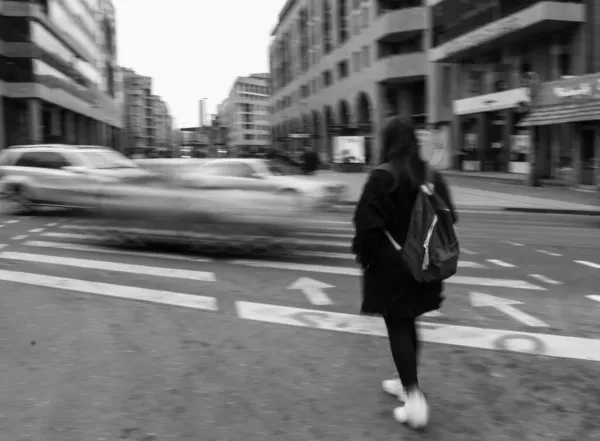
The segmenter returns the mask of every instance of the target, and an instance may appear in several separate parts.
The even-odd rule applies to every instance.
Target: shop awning
[[[530,112],[518,125],[521,126],[537,126],[576,122],[600,120],[600,100],[593,100],[591,101],[575,101],[570,103],[533,107]]]

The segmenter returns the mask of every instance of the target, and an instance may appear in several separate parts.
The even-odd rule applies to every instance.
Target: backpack
[[[460,255],[459,242],[454,226],[454,220],[451,211],[444,200],[436,194],[433,182],[435,174],[427,165],[426,182],[421,186],[416,198],[411,214],[408,232],[403,248],[395,241],[387,230],[385,231],[387,236],[396,250],[401,251],[401,257],[405,267],[415,280],[421,283],[440,282],[456,274]],[[378,169],[393,173],[390,164],[381,164]]]

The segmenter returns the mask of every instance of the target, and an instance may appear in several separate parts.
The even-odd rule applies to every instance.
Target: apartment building
[[[254,155],[264,153],[271,145],[271,134],[269,116],[270,111],[269,107],[270,75],[266,73],[258,73],[243,77],[238,77],[235,81],[226,100],[220,104],[218,110],[223,126],[227,127],[227,135],[226,144],[231,155],[238,156]]]
[[[125,130],[127,134],[127,145],[126,152],[129,156],[135,153],[146,154],[162,153],[171,148],[172,118],[167,105],[159,96],[152,93],[152,77],[141,75],[131,69],[122,68],[125,98],[125,109],[124,113],[125,119]]]
[[[600,68],[600,3],[592,0],[545,1],[517,0],[506,2],[483,0],[468,2],[457,0],[444,0],[429,2],[429,21],[431,29],[431,48],[428,56],[432,63],[429,102],[431,108],[430,122],[438,126],[449,126],[452,133],[451,149],[455,168],[474,171],[512,172],[541,179],[560,179],[566,170],[575,175],[574,184],[590,184],[594,182],[594,162],[600,158],[600,94],[599,90]]]
[[[281,148],[285,148],[291,135],[301,133],[310,135],[309,142],[319,151],[322,162],[332,161],[332,139],[335,134],[350,134],[366,136],[367,162],[373,162],[378,158],[379,140],[377,133],[385,117],[391,114],[410,115],[419,127],[426,123],[426,81],[427,69],[426,44],[426,8],[421,0],[288,0],[279,16],[278,23],[272,33],[273,38],[269,51],[272,80],[271,117],[273,135]]]
[[[117,69],[117,54],[115,40],[115,11],[111,0],[31,1],[14,1],[0,1],[0,148],[17,144],[52,142],[108,145],[117,148],[120,140],[122,97],[120,81]]]

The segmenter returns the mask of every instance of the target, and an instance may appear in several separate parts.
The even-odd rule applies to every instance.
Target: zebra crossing
[[[341,221],[325,221],[319,226],[335,228],[338,234],[323,236],[325,229],[309,228],[299,234],[299,238],[319,245],[313,250],[298,250],[288,257],[276,259],[240,258],[219,259],[209,256],[125,249],[106,246],[104,237],[84,223],[68,222],[30,233],[26,239],[0,247],[0,281],[15,287],[25,285],[83,295],[99,296],[124,301],[134,301],[173,306],[212,313],[222,313],[225,306],[222,284],[232,287],[235,282],[241,287],[232,299],[237,317],[243,320],[376,336],[385,335],[385,330],[379,318],[357,315],[360,270],[348,252],[349,239],[341,240],[341,235],[351,236],[351,224]],[[424,339],[438,343],[497,350],[503,350],[600,361],[589,350],[599,348],[600,340],[596,340],[511,330],[503,331],[496,329],[443,323],[443,319],[452,318],[457,309],[433,313],[423,318]],[[514,298],[528,292],[537,295],[557,287],[557,282],[542,275],[529,280],[520,273],[517,266],[471,251],[470,260],[461,260],[459,273],[447,281],[447,288],[459,303],[459,293],[471,294],[486,290],[496,295],[510,294]],[[467,315],[476,313],[465,304]]]

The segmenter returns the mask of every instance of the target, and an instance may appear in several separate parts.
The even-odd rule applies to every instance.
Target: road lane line
[[[588,298],[595,301],[600,302],[600,295],[588,295],[587,298]]]
[[[504,241],[505,243],[515,246],[521,247],[525,246],[524,244],[516,242],[510,241]]]
[[[28,231],[30,233],[39,233],[44,231],[46,229],[42,228],[35,228]]]
[[[534,278],[540,281],[545,283],[554,285],[558,285],[562,284],[562,282],[551,279],[543,275],[539,274],[530,274],[530,277]]]
[[[255,260],[235,259],[228,261],[230,264],[260,268],[277,269],[339,275],[358,276],[362,276],[362,270],[359,268],[304,264],[299,263]],[[539,290],[547,290],[545,288],[535,285],[523,280],[461,276],[453,276],[444,282],[452,284],[511,288],[516,289]]]
[[[197,271],[130,264],[65,257],[48,255],[13,252],[0,252],[0,259],[23,261],[37,263],[51,264],[63,266],[128,273],[133,274],[182,279],[211,282],[215,282],[216,278],[214,273],[210,272]]]
[[[64,243],[41,241],[28,241],[22,245],[33,247],[59,249],[76,251],[111,254],[118,255],[137,257],[159,258],[162,259],[184,261],[208,263],[206,262],[214,262],[214,259],[199,257],[185,256],[174,254],[134,251],[130,251],[103,247],[99,246],[68,243]]]
[[[44,225],[47,227],[53,227],[58,225],[58,223],[57,223],[51,222],[53,223],[48,223]]]
[[[21,240],[25,239],[29,237],[29,235],[17,235],[11,238],[13,240]]]
[[[103,240],[107,239],[107,236],[96,235],[90,234],[74,234],[68,233],[48,232],[44,232],[39,235],[43,237],[62,238],[66,239],[87,240]]]
[[[51,288],[63,291],[67,290],[76,292],[129,300],[134,300],[212,311],[218,311],[217,301],[214,297],[186,294],[175,292],[112,284],[38,274],[5,270],[0,270],[0,280],[7,282],[30,285],[47,288]]]
[[[505,262],[501,260],[495,259],[487,259],[487,262],[503,267],[510,268],[514,268],[515,266],[515,265]]]
[[[6,224],[13,224],[18,223],[21,221],[19,220],[8,220],[3,222]]]
[[[553,357],[600,362],[600,339],[591,339],[567,336],[472,327],[425,322],[420,322],[420,337],[426,342],[481,349],[538,355]],[[237,301],[235,306],[238,317],[253,321],[364,335],[387,337],[387,332],[382,319],[378,317],[356,315],[249,302]]]
[[[540,249],[535,251],[538,251],[540,253],[545,254],[549,256],[557,257],[561,257],[562,255],[562,254],[551,252],[546,250],[545,250]]]
[[[338,239],[352,239],[354,236],[354,234],[340,234],[336,233],[314,232],[304,231],[300,231],[295,233],[296,236],[322,237],[328,237]]]
[[[332,259],[349,260],[355,261],[356,257],[354,254],[348,253],[323,252],[321,251],[308,251],[298,250],[293,252],[294,255],[305,257],[315,257]],[[464,268],[479,269],[483,269],[487,268],[486,266],[476,262],[470,261],[459,261],[457,266]]]
[[[460,250],[461,253],[464,253],[468,255],[477,255],[478,253],[468,249],[464,248],[461,247]]]
[[[576,260],[575,262],[592,268],[599,269],[600,269],[600,264],[592,263],[594,262]]]

